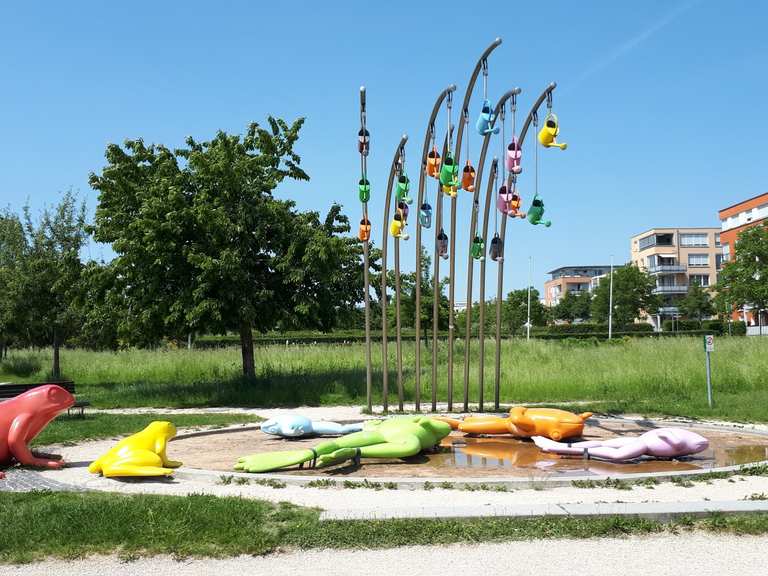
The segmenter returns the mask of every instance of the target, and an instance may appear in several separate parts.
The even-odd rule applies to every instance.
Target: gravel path
[[[390,576],[395,573],[416,576],[442,574],[504,574],[511,573],[582,574],[586,576],[673,576],[695,574],[699,576],[734,574],[741,576],[765,575],[765,550],[768,545],[768,537],[726,536],[698,533],[679,536],[665,535],[619,539],[572,540],[548,540],[472,545],[426,546],[364,551],[324,550],[278,554],[262,557],[240,557],[218,560],[208,559],[177,561],[165,556],[128,562],[109,556],[69,562],[53,561],[16,567],[0,566],[0,573],[10,576],[26,576],[56,574],[60,576],[120,576],[152,574],[159,576],[241,576],[245,574],[268,574],[272,576],[306,574],[345,576]]]

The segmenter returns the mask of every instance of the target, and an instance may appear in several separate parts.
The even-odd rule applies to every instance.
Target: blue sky
[[[105,144],[135,137],[172,146],[181,145],[188,134],[206,140],[219,129],[241,133],[249,121],[262,121],[269,115],[307,118],[298,149],[311,182],[283,184],[277,195],[295,199],[300,208],[324,211],[336,200],[355,221],[359,220],[357,134],[359,85],[366,84],[372,145],[369,167],[373,187],[374,238],[380,243],[380,216],[388,166],[401,132],[410,134],[407,159],[414,180],[427,116],[438,91],[454,82],[461,96],[478,54],[498,35],[505,41],[490,57],[489,97],[494,100],[510,87],[521,86],[520,108],[524,113],[548,81],[558,81],[554,103],[568,151],[540,150],[540,192],[554,225],[547,229],[516,220],[508,224],[505,288],[525,286],[529,255],[535,259],[535,285],[541,288],[547,270],[564,265],[627,261],[630,236],[653,226],[715,226],[718,209],[766,190],[767,79],[768,43],[764,32],[768,3],[697,1],[621,2],[407,2],[249,2],[13,3],[0,10],[0,204],[19,210],[27,200],[35,209],[56,201],[61,190],[77,190],[93,211],[97,195],[87,186],[88,173],[103,168]],[[464,192],[459,201],[457,300],[464,300],[470,199]],[[532,195],[532,164],[527,162],[520,186],[526,206]],[[403,268],[413,269],[413,240],[404,245]],[[110,250],[93,245],[86,256],[109,258]],[[476,159],[481,139],[471,131],[470,154]],[[473,122],[482,95],[479,84],[472,103]],[[489,266],[489,286],[495,286],[494,266]],[[523,161],[533,160],[528,146]]]

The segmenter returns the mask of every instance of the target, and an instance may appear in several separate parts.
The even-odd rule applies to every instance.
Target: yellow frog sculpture
[[[169,460],[166,454],[167,442],[177,434],[176,428],[171,422],[161,421],[154,421],[143,430],[122,440],[106,453],[90,464],[89,472],[96,474],[100,473],[105,477],[135,477],[168,476],[173,473],[173,469],[182,466],[181,462]]]

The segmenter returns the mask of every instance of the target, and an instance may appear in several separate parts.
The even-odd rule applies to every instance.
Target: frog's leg
[[[182,466],[182,462],[170,460],[167,456],[166,452],[168,439],[164,437],[158,437],[155,441],[155,453],[161,458],[162,466],[169,468],[177,468]]]
[[[132,477],[155,476],[167,476],[172,474],[173,470],[169,468],[163,467],[163,461],[161,456],[149,450],[135,450],[130,453],[130,455],[110,463],[102,463],[102,475],[106,477]]]
[[[360,449],[364,447],[383,443],[385,440],[381,433],[377,431],[365,431],[350,434],[331,441],[324,442],[318,445],[316,450],[319,455],[318,462],[318,466],[327,466],[361,456]]]
[[[407,434],[402,436],[393,438],[391,441],[380,443],[370,446],[364,447],[360,449],[360,456],[367,458],[402,458],[418,454],[421,450],[421,444],[418,437],[412,434]]]
[[[65,465],[63,460],[55,460],[38,457],[34,455],[28,446],[26,440],[31,422],[31,415],[25,414],[16,417],[12,422],[8,434],[8,447],[9,451],[16,461],[24,465],[55,469],[61,468]]]

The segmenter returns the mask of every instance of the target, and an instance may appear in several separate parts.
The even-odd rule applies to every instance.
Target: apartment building
[[[577,295],[583,292],[590,292],[597,285],[596,280],[608,274],[610,270],[610,265],[600,265],[596,266],[565,266],[550,271],[551,279],[546,281],[544,285],[544,303],[548,306],[555,306],[568,291],[573,295]]]
[[[720,234],[722,247],[722,256],[725,262],[733,257],[737,249],[737,242],[739,234],[745,230],[760,224],[768,225],[768,192],[754,197],[720,210],[718,214],[721,224]],[[761,311],[761,318],[757,318],[757,312],[747,305],[742,310],[734,311],[733,320],[744,320],[748,326],[764,325],[768,324],[768,311]]]
[[[632,263],[653,276],[657,282],[654,292],[662,297],[662,305],[656,318],[647,319],[657,327],[664,317],[673,317],[679,313],[678,302],[687,292],[690,285],[695,282],[705,288],[714,285],[717,280],[717,273],[722,266],[723,257],[721,247],[720,229],[713,227],[704,228],[655,228],[631,237],[631,259]]]

